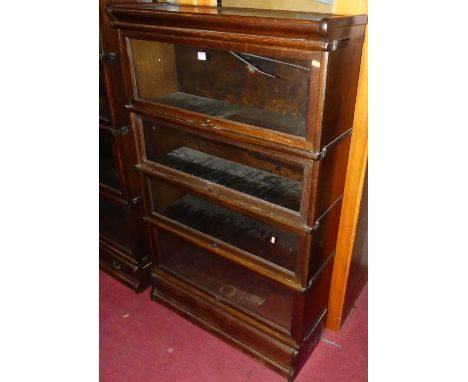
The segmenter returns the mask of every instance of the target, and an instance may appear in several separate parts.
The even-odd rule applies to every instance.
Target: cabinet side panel
[[[323,311],[327,306],[333,266],[333,259],[330,260],[319,272],[309,288],[303,296],[304,300],[304,304],[303,329],[302,338],[306,338],[320,317]]]
[[[367,171],[366,171],[360,208],[357,226],[348,279],[348,283],[345,294],[345,298],[341,320],[343,324],[353,308],[356,301],[368,280],[368,203],[367,199],[368,195],[367,182]]]
[[[313,176],[315,188],[311,194],[313,199],[310,204],[312,207],[309,212],[308,225],[313,226],[318,218],[328,210],[339,197],[343,195],[350,143],[350,138],[347,137],[329,150],[324,158],[316,164],[318,168]]]
[[[335,251],[341,210],[342,205],[342,201],[339,201],[324,217],[320,222],[319,228],[311,233],[310,255],[308,267],[308,272],[307,283],[312,278],[333,251]]]
[[[321,146],[324,147],[353,126],[353,120],[359,75],[363,37],[358,37],[340,41],[336,50],[329,53],[327,73],[326,92],[321,135]]]
[[[138,95],[140,99],[150,100],[169,93],[173,93],[177,91],[177,78],[176,71],[175,48],[173,44],[131,39],[130,42]]]

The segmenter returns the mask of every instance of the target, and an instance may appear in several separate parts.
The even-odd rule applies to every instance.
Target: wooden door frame
[[[337,331],[342,327],[343,311],[356,232],[368,159],[368,81],[367,30],[363,48],[353,127],[353,131],[349,156],[343,201],[332,280],[328,307],[327,328]],[[335,0],[334,13],[345,14],[360,14],[368,12],[368,0]]]

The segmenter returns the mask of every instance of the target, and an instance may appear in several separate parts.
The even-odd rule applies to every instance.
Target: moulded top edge
[[[367,15],[339,15],[324,13],[298,12],[290,11],[244,8],[217,7],[182,5],[170,3],[141,3],[137,4],[113,4],[109,6],[108,11],[112,18],[122,22],[148,25],[172,25],[195,29],[202,26],[207,29],[231,31],[235,29],[243,33],[249,33],[262,30],[264,34],[280,35],[284,33],[284,37],[298,37],[302,36],[310,38],[314,35],[323,38],[333,38],[336,30],[340,30],[339,34],[341,38],[351,35],[355,36],[357,32],[350,32],[353,27],[364,26],[367,22]]]

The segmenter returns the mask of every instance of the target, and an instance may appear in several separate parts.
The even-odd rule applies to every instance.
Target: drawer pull
[[[118,270],[120,270],[121,266],[121,263],[117,262],[119,261],[113,260],[113,264],[112,262],[114,268]]]

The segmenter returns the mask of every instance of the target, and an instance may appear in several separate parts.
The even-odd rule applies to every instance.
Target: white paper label
[[[207,52],[198,52],[198,60],[205,61],[207,60],[206,53]]]

